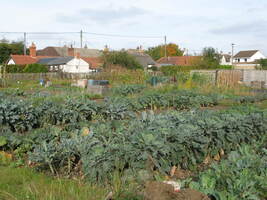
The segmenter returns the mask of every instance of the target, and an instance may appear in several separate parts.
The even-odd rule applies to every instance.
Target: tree
[[[15,54],[22,55],[23,53],[24,46],[22,42],[10,42],[4,39],[0,40],[0,64],[2,64],[6,62],[10,56],[11,54]]]
[[[267,59],[260,59],[258,62],[259,65],[260,63],[260,69],[262,69],[267,70]]]
[[[125,51],[113,51],[111,52],[107,52],[105,53],[103,58],[104,62],[104,66],[113,65],[119,65],[128,69],[141,69],[143,68],[141,64],[131,55],[129,54]]]
[[[220,63],[221,55],[212,47],[205,47],[202,51],[202,60],[198,61],[200,62],[194,63],[198,66],[204,69],[204,68],[209,69],[214,69],[219,67]]]
[[[23,70],[24,73],[44,73],[48,72],[48,68],[45,66],[41,64],[35,63],[34,64],[30,64],[26,65],[26,66]]]
[[[151,47],[145,52],[148,54],[155,60],[157,60],[165,56],[165,45],[159,45],[155,47]],[[166,50],[167,56],[181,56],[183,55],[183,51],[180,49],[178,45],[173,43],[169,43],[168,45],[167,43]]]
[[[25,65],[18,65],[14,64],[16,65],[7,65],[6,70],[7,73],[23,73],[23,71],[25,67]]]

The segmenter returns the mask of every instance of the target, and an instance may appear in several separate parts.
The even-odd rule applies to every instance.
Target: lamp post
[[[233,62],[234,52],[234,48],[235,44],[233,43],[230,45],[232,46],[232,50],[231,61],[232,66],[233,66]]]

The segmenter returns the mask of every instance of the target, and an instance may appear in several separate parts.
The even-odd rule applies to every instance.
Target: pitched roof
[[[90,68],[95,69],[96,69],[102,66],[103,64],[103,62],[100,57],[81,57],[83,60],[87,62],[90,66]]]
[[[231,55],[227,54],[222,54],[223,57],[224,55],[226,62],[230,62],[231,60]]]
[[[160,58],[157,62],[162,65],[167,64],[165,65],[170,65],[185,66],[189,66],[195,64],[193,63],[201,59],[201,56],[173,56],[171,57],[166,57],[168,58],[164,57]]]
[[[39,59],[47,57],[48,56],[41,56],[33,57],[29,55],[11,55],[11,59],[15,62],[15,64],[19,65],[23,65],[36,63]]]
[[[144,67],[147,67],[149,65],[155,65],[157,64],[152,58],[150,55],[144,53],[132,52],[127,52],[131,55]]]
[[[40,59],[37,63],[47,65],[60,65],[65,64],[72,60],[75,57],[56,57],[54,58],[44,58]]]
[[[247,51],[241,51],[234,56],[234,58],[247,58],[251,57],[260,50],[249,50]]]
[[[37,55],[50,56],[63,56],[61,57],[71,56],[68,54],[68,50],[71,48],[65,47],[47,47],[41,50],[37,50]],[[74,52],[74,53],[78,53],[83,57],[97,57],[101,56],[101,51],[97,49],[78,48],[73,48]]]

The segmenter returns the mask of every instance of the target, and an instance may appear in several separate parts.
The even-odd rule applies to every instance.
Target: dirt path
[[[207,196],[197,191],[190,189],[186,189],[175,192],[173,187],[170,185],[159,182],[149,182],[146,184],[145,193],[145,200],[210,200]]]

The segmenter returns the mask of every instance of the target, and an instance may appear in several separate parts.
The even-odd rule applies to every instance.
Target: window
[[[240,59],[237,59],[238,62],[240,62]]]
[[[247,62],[247,58],[245,58],[244,61]]]

